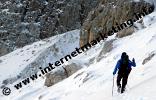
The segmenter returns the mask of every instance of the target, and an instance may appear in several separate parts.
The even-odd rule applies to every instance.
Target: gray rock
[[[154,6],[149,3],[146,2],[141,0],[140,2],[135,2],[128,0],[100,0],[100,2],[98,6],[90,12],[89,12],[88,16],[84,22],[81,30],[80,41],[80,46],[82,46],[86,44],[88,42],[92,41],[92,40],[97,38],[99,33],[108,34],[109,31],[112,30],[113,25],[115,28],[118,24],[119,25],[130,19],[132,19],[135,17],[134,13],[140,13],[144,12],[141,10],[145,9],[149,9],[147,8],[152,7],[154,8]],[[134,28],[133,26],[130,28],[126,28],[122,31],[120,31],[117,33],[119,37],[121,37],[129,35],[133,33],[134,32]]]
[[[98,0],[93,0],[95,1],[89,0],[1,0],[2,5],[0,5],[0,42],[3,44],[8,44],[2,47],[1,46],[0,51],[1,51],[0,56],[4,55],[16,49],[17,48],[22,47],[26,45],[42,39],[46,38],[59,34],[75,29],[79,29],[87,16],[89,11],[93,8],[97,6],[98,2]]]
[[[58,70],[60,71],[55,71],[57,72],[47,74],[46,77],[45,84],[44,85],[48,87],[49,87],[61,81],[66,78],[67,78],[66,74],[65,74],[64,70]]]
[[[145,58],[142,63],[143,65],[150,61],[155,55],[155,53],[152,53],[148,55],[149,56]]]
[[[4,61],[0,60],[0,64],[1,63]]]
[[[99,54],[96,58],[96,59],[98,62],[102,59],[105,58],[105,54],[110,52],[113,48],[113,43],[115,40],[116,39],[111,39],[113,40],[105,41],[105,42],[102,49]]]
[[[45,86],[49,87],[57,83],[70,76],[77,71],[83,67],[76,65],[78,64],[73,63],[71,64],[64,67],[63,66],[61,70],[58,70],[54,72],[50,73],[46,75]]]

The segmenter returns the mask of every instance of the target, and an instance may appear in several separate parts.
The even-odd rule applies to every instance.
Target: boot
[[[125,88],[122,88],[121,91],[121,93],[124,93],[125,92]]]
[[[121,86],[120,87],[119,85],[117,90],[119,94],[121,90]]]

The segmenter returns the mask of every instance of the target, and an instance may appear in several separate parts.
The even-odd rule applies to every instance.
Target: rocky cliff
[[[138,1],[140,2],[135,2],[132,0],[101,0],[98,6],[88,14],[88,16],[85,21],[83,25],[81,30],[80,41],[80,46],[82,46],[88,42],[92,41],[94,39],[98,36],[98,33],[101,33],[106,34],[111,30],[112,26],[117,26],[117,25],[122,23],[130,19],[134,18],[134,14],[137,13],[141,13],[143,9],[148,9],[149,7],[153,7],[153,5],[142,0]],[[127,28],[119,32],[117,36],[121,37],[126,35],[131,34],[134,32],[134,28],[133,26],[129,28]],[[139,23],[143,24],[142,22]]]
[[[42,39],[66,32],[75,29],[79,29],[84,21],[84,20],[88,14],[89,11],[96,7],[99,1],[100,0],[93,0],[95,1],[89,0],[1,0],[0,3],[0,56],[1,56],[10,52],[14,50],[19,47],[22,47],[26,45],[39,40]]]
[[[115,25],[116,23],[120,23],[128,19],[133,17],[133,13],[136,12],[140,12],[142,8],[151,6],[150,5],[150,4],[146,2],[142,1],[138,2],[134,2],[130,0],[93,0],[95,1],[89,0],[1,0],[0,3],[0,56],[4,55],[18,48],[42,39],[46,38],[72,30],[81,28],[82,29],[81,34],[80,44],[82,45],[89,41],[97,37],[97,33],[101,32],[105,33],[109,30],[111,26]],[[125,34],[128,30],[128,34],[130,34],[134,31],[132,27],[131,29],[127,30],[125,30]]]

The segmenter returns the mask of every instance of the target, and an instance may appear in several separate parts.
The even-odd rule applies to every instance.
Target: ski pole
[[[113,97],[114,85],[114,74],[113,76],[113,80],[112,91],[112,95]]]

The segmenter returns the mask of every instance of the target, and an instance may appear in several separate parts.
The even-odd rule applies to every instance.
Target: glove
[[[135,59],[133,57],[132,61],[135,62]]]
[[[113,75],[115,75],[115,72],[113,72]]]

